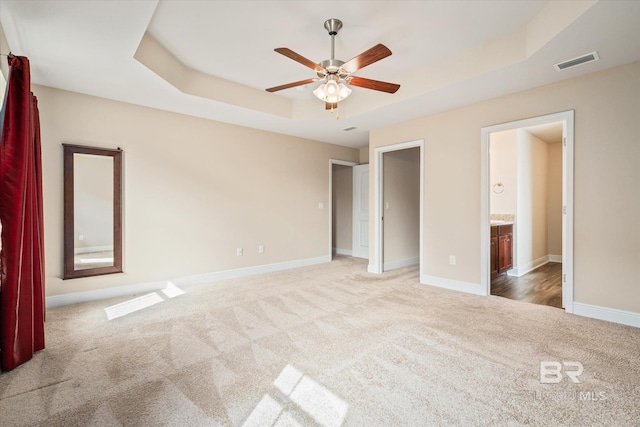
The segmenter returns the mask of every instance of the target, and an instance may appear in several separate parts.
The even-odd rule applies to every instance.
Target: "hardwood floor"
[[[505,273],[497,277],[491,281],[491,295],[501,296],[507,298],[537,304],[555,307],[562,308],[562,263],[549,263],[521,277],[515,277],[509,276]]]

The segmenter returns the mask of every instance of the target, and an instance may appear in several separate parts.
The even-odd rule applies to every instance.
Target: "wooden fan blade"
[[[397,84],[380,81],[359,77],[352,76],[347,79],[347,83],[351,85],[368,89],[390,93],[395,93],[401,86]]]
[[[305,66],[314,70],[315,71],[320,72],[324,71],[324,68],[310,60],[306,58],[287,48],[276,48],[275,51],[295,61],[300,63]]]
[[[391,55],[392,53],[387,47],[382,44],[378,44],[343,64],[341,68],[347,72],[352,73],[371,64]]]
[[[326,102],[325,105],[325,109],[328,110],[334,109],[338,108],[338,103],[330,103]]]
[[[283,85],[270,88],[266,89],[267,92],[274,92],[289,88],[303,85],[315,82],[318,79],[305,79],[307,80],[303,80]]]

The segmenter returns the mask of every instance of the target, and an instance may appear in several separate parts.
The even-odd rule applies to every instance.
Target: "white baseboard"
[[[349,256],[352,256],[352,250],[337,248],[333,248],[333,254]]]
[[[277,263],[224,271],[203,274],[153,282],[123,286],[51,296],[46,298],[46,307],[48,308],[112,298],[152,292],[166,288],[169,283],[178,286],[185,286],[205,284],[221,280],[243,277],[259,274],[279,271],[313,265],[331,262],[331,256],[320,257]]]
[[[626,311],[576,302],[573,302],[573,314],[607,321],[640,328],[640,313]]]
[[[113,245],[106,245],[104,246],[99,246],[87,247],[75,248],[74,251],[75,254],[92,253],[97,252],[112,251],[113,249]]]
[[[367,271],[368,273],[377,274],[378,274],[377,267],[377,266],[372,264],[368,264]]]
[[[419,264],[420,257],[414,257],[390,262],[385,262],[383,266],[384,271],[387,271],[406,267]]]
[[[467,293],[484,296],[485,294],[482,287],[479,283],[475,283],[459,281],[456,280],[427,275],[423,275],[420,280],[421,284],[429,285],[444,288],[458,291]]]
[[[562,255],[555,255],[549,254],[548,256],[549,262],[560,263],[564,262],[563,261],[563,259]]]
[[[46,297],[46,308],[50,308],[107,299],[125,296],[141,294],[157,291],[166,288],[169,281],[160,281],[138,284],[78,292],[64,294]]]
[[[549,254],[539,258],[527,264],[513,268],[507,271],[507,274],[510,276],[520,277],[548,263],[549,261]]]

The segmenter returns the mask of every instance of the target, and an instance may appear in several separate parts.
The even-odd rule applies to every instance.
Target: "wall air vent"
[[[596,51],[568,60],[558,63],[554,65],[557,71],[562,71],[566,69],[578,66],[587,63],[599,60],[600,59],[597,52]]]
[[[359,128],[355,126],[349,126],[351,127],[344,128],[343,131],[348,131],[346,132],[351,131]]]

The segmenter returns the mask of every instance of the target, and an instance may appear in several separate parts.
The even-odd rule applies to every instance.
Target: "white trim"
[[[425,171],[424,167],[425,157],[425,148],[424,139],[421,139],[387,146],[379,147],[374,150],[374,213],[373,217],[374,227],[374,236],[373,240],[374,250],[374,258],[369,266],[368,271],[375,274],[380,274],[384,271],[383,259],[382,222],[381,217],[383,210],[382,204],[383,178],[383,157],[384,153],[418,147],[420,151],[420,229],[419,244],[420,276],[422,276],[424,270],[423,259],[424,212],[424,189]]]
[[[481,239],[480,258],[481,286],[483,295],[490,295],[490,245],[489,166],[489,137],[491,133],[555,122],[563,121],[563,137],[567,141],[563,149],[563,204],[566,208],[566,212],[563,216],[563,247],[562,266],[564,279],[563,286],[563,306],[568,314],[573,312],[574,285],[573,280],[573,230],[574,208],[573,200],[574,154],[574,110],[542,116],[485,127],[481,128],[481,169],[480,184],[481,202],[480,223]]]
[[[549,256],[545,255],[522,266],[515,267],[507,271],[508,276],[520,277],[542,266],[547,264],[549,261]]]
[[[555,255],[549,254],[548,256],[549,262],[558,263],[562,263],[563,259],[562,260],[562,255]]]
[[[574,295],[573,269],[574,261],[574,227],[573,223],[574,219],[574,117],[574,110],[563,113],[567,116],[563,124],[563,138],[565,142],[563,146],[562,166],[563,168],[563,204],[566,208],[563,217],[563,234],[562,239],[563,265],[562,269],[563,277],[562,296],[563,306],[568,313],[573,313]]]
[[[445,278],[426,275],[421,275],[421,284],[433,286],[472,294],[484,296],[483,289],[481,285],[477,283],[466,282]]]
[[[346,166],[351,167],[359,165],[359,163],[350,161],[339,160],[335,159],[330,159],[330,164],[333,165],[335,164],[338,165]]]
[[[339,248],[332,248],[333,254],[349,256],[352,256],[352,250],[343,249]]]
[[[573,302],[573,314],[586,317],[603,320],[616,323],[640,328],[640,313],[631,312],[627,311],[592,305],[577,302]]]
[[[222,280],[231,279],[272,272],[331,262],[331,256],[320,256],[322,257],[311,258],[278,263],[261,265],[238,269],[221,271],[154,282],[123,286],[51,296],[46,298],[46,308],[52,308],[60,306],[80,303],[157,291],[166,288],[169,281],[176,286],[202,285]]]
[[[385,262],[384,265],[384,271],[387,271],[406,267],[414,265],[419,264],[421,258],[417,257],[402,259],[397,261]]]
[[[358,165],[358,163],[354,162],[335,159],[329,159],[329,193],[328,200],[329,226],[329,255],[332,256],[334,252],[333,243],[333,206],[332,202],[333,200],[333,165],[339,165],[351,167]]]
[[[112,251],[113,249],[113,245],[104,245],[104,246],[82,247],[78,248],[74,248],[74,254],[80,254],[97,252]]]

